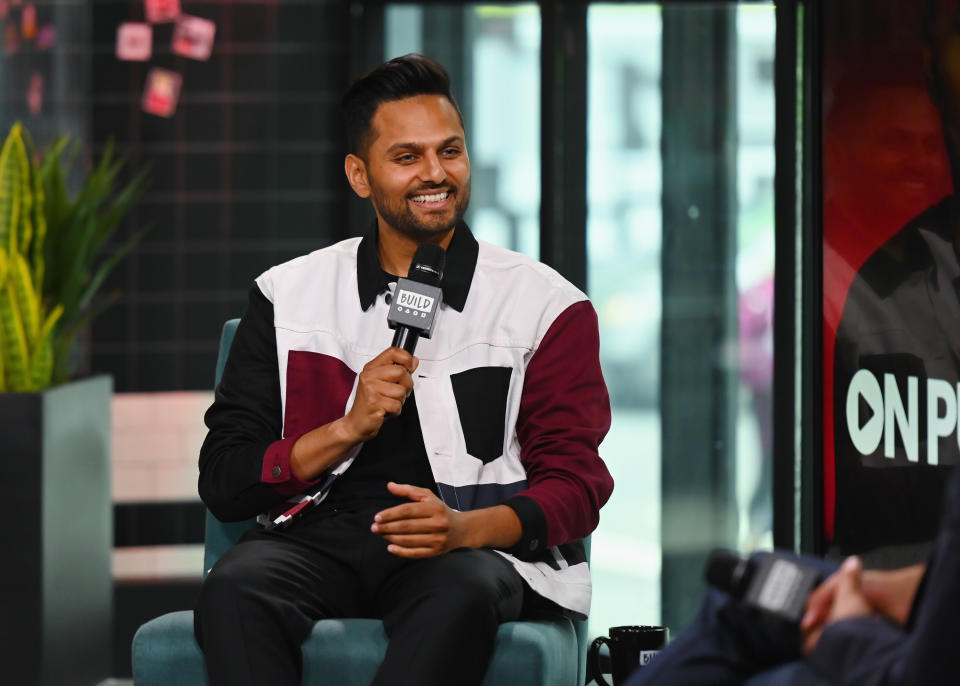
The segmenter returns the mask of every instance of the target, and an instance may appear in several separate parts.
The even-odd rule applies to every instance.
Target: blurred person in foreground
[[[807,558],[821,568],[822,581],[810,596],[800,626],[776,623],[720,591],[708,590],[697,616],[669,647],[631,677],[628,686],[671,685],[823,686],[831,683],[852,686],[948,686],[960,681],[960,653],[953,644],[960,631],[960,472],[953,466],[957,460],[957,386],[960,367],[960,205],[956,196],[960,164],[960,0],[929,0],[925,7],[926,67],[933,101],[939,110],[954,183],[954,193],[920,214],[873,252],[861,267],[850,289],[837,335],[836,415],[838,432],[853,448],[838,447],[838,525],[844,525],[839,548],[863,547],[869,554],[885,543],[906,544],[906,556],[926,553],[926,561],[893,569],[865,569],[861,557],[848,556],[841,566]],[[865,441],[857,404],[846,402],[853,377],[861,371],[873,375],[889,397],[898,387],[903,399],[922,384],[933,388],[931,414],[924,403],[917,416],[906,409],[898,422],[899,442]],[[928,400],[928,388],[913,396]],[[926,432],[918,431],[922,416]]]

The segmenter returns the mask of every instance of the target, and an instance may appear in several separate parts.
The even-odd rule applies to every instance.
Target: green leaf
[[[22,149],[21,124],[14,124],[0,151],[0,246],[9,248],[16,245],[16,232],[20,219],[22,198],[20,192],[20,183],[21,163],[20,153]]]
[[[101,263],[82,294],[78,303],[78,309],[83,310],[89,306],[93,297],[102,285],[103,282],[116,265],[133,249],[152,228],[148,226],[140,230],[119,247],[116,251]]]
[[[20,254],[15,252],[10,262],[7,284],[12,288],[15,296],[23,330],[27,345],[31,348],[36,344],[40,333],[42,315],[38,296],[34,290],[30,271],[26,259]]]
[[[7,352],[7,379],[9,391],[25,391],[29,386],[29,356],[26,336],[23,327],[14,289],[9,277],[7,281],[0,290],[0,327],[6,344],[5,348]]]
[[[30,242],[33,237],[33,229],[34,201],[33,187],[31,179],[31,164],[26,145],[21,136],[21,144],[16,148],[19,166],[20,202],[19,222],[17,226],[17,234],[18,248],[21,253],[26,253],[29,249]]]
[[[47,317],[40,331],[38,340],[30,368],[30,383],[33,390],[42,390],[50,385],[54,368],[54,346],[52,340],[55,325],[61,316],[63,311],[62,306],[57,306]]]
[[[98,160],[86,164],[81,144],[63,135],[49,144],[38,161],[31,135],[19,124],[13,126],[0,151],[0,341],[0,391],[38,389],[68,378],[77,334],[115,299],[115,295],[97,297],[111,271],[126,257],[149,229],[130,228],[130,236],[117,245],[113,243],[117,231],[150,184],[148,167],[124,179],[125,159],[116,153],[113,141],[108,142]]]

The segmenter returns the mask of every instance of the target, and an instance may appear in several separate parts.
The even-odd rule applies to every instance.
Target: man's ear
[[[356,155],[352,153],[346,156],[345,161],[345,172],[349,183],[356,194],[362,198],[368,198],[371,193],[367,176],[366,166],[363,160]]]

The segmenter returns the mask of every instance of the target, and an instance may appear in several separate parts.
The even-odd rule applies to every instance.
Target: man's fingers
[[[857,585],[859,585],[859,577],[862,570],[862,562],[858,556],[854,555],[855,556],[850,556],[845,559],[841,567],[841,571],[852,577],[856,578]]]
[[[805,655],[810,655],[816,646],[823,631],[823,627],[819,627],[805,636],[803,650]]]
[[[411,559],[422,559],[439,555],[442,551],[427,547],[413,548],[408,548],[394,544],[387,545],[387,551],[396,556]]]
[[[362,372],[360,385],[367,388],[376,389],[386,386],[401,387],[406,391],[413,389],[413,382],[409,373],[401,367],[397,366],[390,366]]]
[[[394,347],[389,347],[367,363],[363,370],[372,369],[376,367],[397,365],[411,373],[418,367],[419,360],[408,352],[400,348]]]
[[[851,556],[846,559],[841,567],[838,582],[837,595],[842,597],[854,593],[859,594],[862,566],[859,559],[855,556]]]
[[[823,621],[826,617],[829,611],[836,588],[836,580],[832,575],[828,580],[817,587],[810,595],[807,600],[805,613],[801,621],[801,629],[805,630]]]
[[[448,527],[441,521],[432,517],[429,512],[421,515],[401,516],[395,519],[383,518],[376,520],[371,526],[371,530],[384,536],[403,534],[421,534],[425,533],[432,534],[446,531]]]
[[[416,500],[421,501],[434,496],[434,493],[428,489],[407,484],[401,484],[393,482],[388,482],[387,487],[390,492],[395,495],[408,498],[412,500]]]
[[[425,519],[437,516],[442,513],[443,506],[437,507],[435,503],[417,500],[409,503],[404,503],[378,512],[374,517],[374,523],[381,523],[394,522],[404,520],[412,520],[421,521]]]
[[[383,538],[390,544],[409,549],[416,548],[429,548],[437,551],[441,551],[444,541],[443,537],[436,534],[426,533],[411,533],[407,534],[399,534],[383,535]]]

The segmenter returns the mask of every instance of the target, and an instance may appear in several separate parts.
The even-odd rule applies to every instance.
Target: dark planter
[[[0,510],[4,532],[0,551],[0,682],[46,686],[90,686],[110,676],[112,632],[112,515],[110,445],[112,378],[101,376],[62,385],[40,393],[0,394]]]

